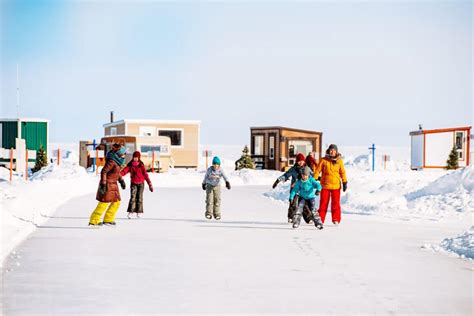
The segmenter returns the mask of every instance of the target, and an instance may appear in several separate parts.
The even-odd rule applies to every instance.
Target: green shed
[[[21,118],[17,119],[0,119],[0,148],[8,149],[16,147],[16,138],[21,138],[25,140],[27,150],[32,150],[37,151],[40,147],[42,145],[47,153],[48,148],[49,132],[49,120],[32,118]]]

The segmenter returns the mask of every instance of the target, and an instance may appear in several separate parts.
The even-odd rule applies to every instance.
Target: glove
[[[149,185],[149,188],[150,192],[154,192],[152,191],[154,190],[152,185]]]
[[[320,191],[318,190],[315,192],[316,196],[319,196],[320,195]]]
[[[101,183],[99,186],[99,194],[101,195],[105,195],[105,194],[107,190],[107,185],[105,183]]]
[[[347,189],[347,182],[344,182],[343,185],[343,191],[344,193]]]
[[[125,190],[126,188],[126,184],[124,180],[123,179],[119,179],[119,182],[122,189]]]
[[[203,183],[202,185],[202,189],[205,190],[206,190],[206,183]]]
[[[276,188],[280,181],[278,178],[274,183],[272,187],[274,190]]]
[[[226,187],[229,191],[231,188],[230,182],[226,181]]]

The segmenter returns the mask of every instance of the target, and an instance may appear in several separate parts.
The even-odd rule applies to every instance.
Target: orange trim
[[[428,168],[435,169],[446,169],[446,166],[425,166],[422,168],[426,168],[430,169]]]
[[[426,148],[426,136],[427,135],[423,134],[423,168],[425,168],[425,164]]]
[[[467,126],[469,127],[450,128],[440,129],[426,130],[422,130],[423,134],[439,133],[448,132],[463,131],[467,131],[469,132],[471,128],[471,126]]]
[[[467,136],[467,149],[466,147],[467,155],[466,166],[469,166],[470,164],[470,133],[468,133]]]

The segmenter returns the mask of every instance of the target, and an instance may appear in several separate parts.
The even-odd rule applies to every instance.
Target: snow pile
[[[17,179],[10,183],[4,179],[0,184],[0,203],[2,211],[1,222],[2,237],[1,246],[1,261],[19,243],[39,225],[45,222],[50,215],[62,204],[73,197],[94,192],[97,187],[97,178],[93,175],[87,174],[84,168],[80,167],[75,163],[67,160],[58,165],[51,164],[34,174],[29,181]]]
[[[425,245],[421,248],[429,249],[440,252],[446,252],[454,254],[460,256],[461,258],[474,259],[474,226],[471,226],[469,230],[456,237],[452,238],[446,238],[438,245]]]

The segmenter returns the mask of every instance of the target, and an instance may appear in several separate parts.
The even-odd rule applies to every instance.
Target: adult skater
[[[125,161],[126,148],[118,144],[114,144],[111,150],[107,153],[105,165],[101,172],[99,187],[97,193],[96,198],[99,202],[97,206],[90,217],[89,224],[91,226],[112,225],[112,226],[116,225],[115,220],[115,216],[120,205],[120,194],[117,182],[119,182],[122,188],[125,189],[126,187],[125,181],[120,177],[120,169]],[[105,215],[103,221],[101,219],[105,211]]]
[[[319,214],[323,223],[324,223],[328,207],[329,201],[331,199],[331,215],[333,224],[338,225],[341,221],[341,210],[340,201],[341,181],[342,183],[342,189],[344,193],[347,189],[347,179],[343,161],[336,145],[335,144],[331,144],[326,151],[326,155],[319,163],[314,174],[316,180],[321,172],[321,183],[322,187],[319,210]]]

